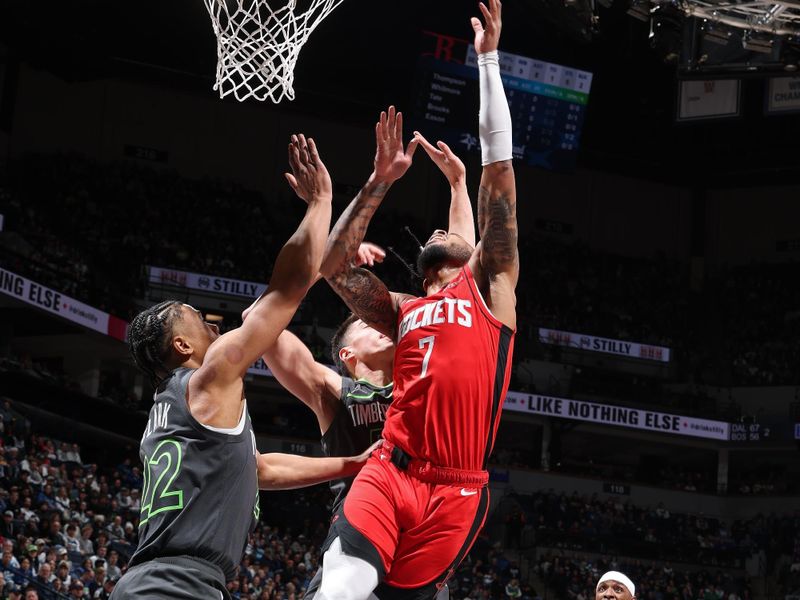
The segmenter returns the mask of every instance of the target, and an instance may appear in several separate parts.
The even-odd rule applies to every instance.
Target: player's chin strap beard
[[[424,279],[409,262],[404,259],[399,253],[395,251],[393,247],[389,246],[387,249],[406,269],[410,274],[414,283],[416,283]],[[403,231],[409,235],[416,244],[421,253],[425,247],[421,244],[419,240],[411,230],[409,226],[404,226]],[[464,241],[470,248],[474,249],[474,247],[459,234],[454,232],[450,234],[448,231],[448,235],[455,235]]]

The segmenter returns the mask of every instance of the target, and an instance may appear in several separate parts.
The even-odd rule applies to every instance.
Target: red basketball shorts
[[[358,475],[345,500],[343,511],[347,522],[372,545],[380,557],[385,575],[384,584],[400,588],[416,588],[434,583],[439,585],[445,582],[468,553],[485,521],[489,503],[489,495],[486,480],[476,485],[474,477],[459,478],[457,470],[445,473],[448,483],[430,482],[435,476],[425,477],[426,481],[412,475],[414,468],[401,469],[392,462],[391,447],[385,446],[375,451]]]

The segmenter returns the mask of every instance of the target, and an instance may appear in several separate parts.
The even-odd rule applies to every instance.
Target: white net
[[[213,29],[217,39],[217,64],[215,88],[222,98],[232,93],[239,102],[252,97],[260,101],[269,99],[278,104],[283,98],[294,99],[294,69],[300,51],[311,33],[327,15],[344,0],[310,0],[310,6],[304,11],[295,13],[297,0],[290,0],[283,6],[273,9],[267,2],[282,2],[286,0],[204,0],[212,20]]]

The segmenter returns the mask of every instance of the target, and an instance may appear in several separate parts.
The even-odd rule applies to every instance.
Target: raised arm
[[[466,170],[462,161],[457,157],[446,143],[440,141],[434,146],[418,132],[414,132],[415,137],[428,155],[442,172],[447,179],[451,189],[451,200],[450,204],[448,233],[458,235],[473,247],[476,246],[474,217],[466,183]]]
[[[516,192],[512,158],[511,118],[501,79],[497,51],[501,28],[501,4],[499,0],[489,0],[489,9],[481,2],[479,6],[485,21],[485,26],[476,18],[472,18],[479,69],[480,87],[480,100],[479,131],[481,143],[483,168],[478,198],[478,222],[481,241],[470,263],[482,289],[487,295],[486,301],[495,316],[512,329],[516,328],[515,291],[519,273],[519,259],[517,245]]]
[[[355,476],[373,451],[380,445],[381,441],[377,441],[360,455],[353,457],[307,457],[289,454],[275,453],[259,454],[257,458],[257,465],[259,489],[270,490],[284,490],[300,488],[326,482],[335,479]]]
[[[314,282],[320,266],[330,222],[331,212],[332,186],[326,169],[320,158],[314,141],[300,135],[293,136],[289,148],[289,161],[293,173],[286,176],[293,188],[309,206],[298,228],[281,250],[276,260],[267,291],[254,306],[242,326],[223,335],[210,346],[201,366],[190,380],[190,405],[196,417],[195,407],[206,416],[204,423],[215,425],[215,413],[224,412],[225,402],[238,404],[241,399],[242,377],[246,371],[275,341],[288,324],[308,289]]]
[[[285,329],[278,337],[276,341],[262,356],[267,366],[280,384],[310,408],[315,414],[323,433],[334,419],[338,408],[342,385],[342,376],[323,364],[316,361],[307,346],[295,334]],[[367,265],[372,266],[383,261],[385,257],[385,251],[374,243],[363,242],[356,253],[356,266]],[[250,313],[262,298],[258,297],[242,314],[242,322],[246,321]],[[323,266],[327,257],[322,257]],[[322,278],[319,273],[315,280]]]
[[[342,376],[331,369],[315,360],[311,352],[301,340],[289,330],[284,330],[278,337],[275,343],[263,355],[264,361],[280,384],[310,408],[316,415],[321,427],[326,430],[335,415],[335,407],[333,402],[338,400],[342,385]]]
[[[315,414],[321,428],[324,432],[333,420],[339,407],[339,399],[342,387],[342,376],[323,364],[316,361],[307,346],[295,334],[285,329],[278,337],[276,341],[262,356],[267,366],[280,384],[310,408]],[[355,262],[357,266],[366,265],[372,266],[383,261],[385,257],[385,251],[374,243],[363,242],[357,252]],[[261,298],[260,297],[241,313],[243,323]],[[327,257],[323,256],[322,262],[324,266]],[[318,273],[317,280],[322,276]]]
[[[376,127],[376,153],[373,172],[365,185],[339,218],[329,236],[322,273],[331,286],[353,312],[366,323],[387,336],[394,338],[398,306],[405,296],[393,293],[372,273],[356,266],[355,259],[371,219],[391,185],[405,173],[410,165],[418,142],[414,138],[404,150],[402,135],[402,115],[391,106],[387,112],[382,112]]]

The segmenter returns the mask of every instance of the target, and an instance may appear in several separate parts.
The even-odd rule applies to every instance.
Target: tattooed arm
[[[516,287],[519,274],[519,257],[517,245],[518,237],[516,213],[516,193],[513,167],[510,160],[490,164],[484,168],[481,180],[478,201],[479,220],[481,224],[481,266],[491,276],[505,274]]]
[[[489,0],[489,9],[482,2],[479,6],[485,21],[485,27],[477,17],[472,19],[479,69],[481,96],[479,127],[484,165],[478,197],[478,222],[481,240],[470,262],[471,266],[489,307],[497,318],[512,329],[516,328],[515,289],[519,274],[519,259],[517,246],[516,193],[514,173],[512,163],[511,118],[501,79],[497,49],[501,27],[501,0]]]
[[[321,272],[331,286],[353,312],[367,324],[394,339],[398,305],[407,296],[389,292],[388,288],[370,271],[355,266],[356,255],[366,233],[370,221],[391,185],[407,171],[418,143],[414,138],[404,150],[402,135],[402,113],[396,112],[394,107],[390,106],[388,112],[382,112],[376,127],[376,144],[375,169],[365,185],[337,221],[328,239]]]

